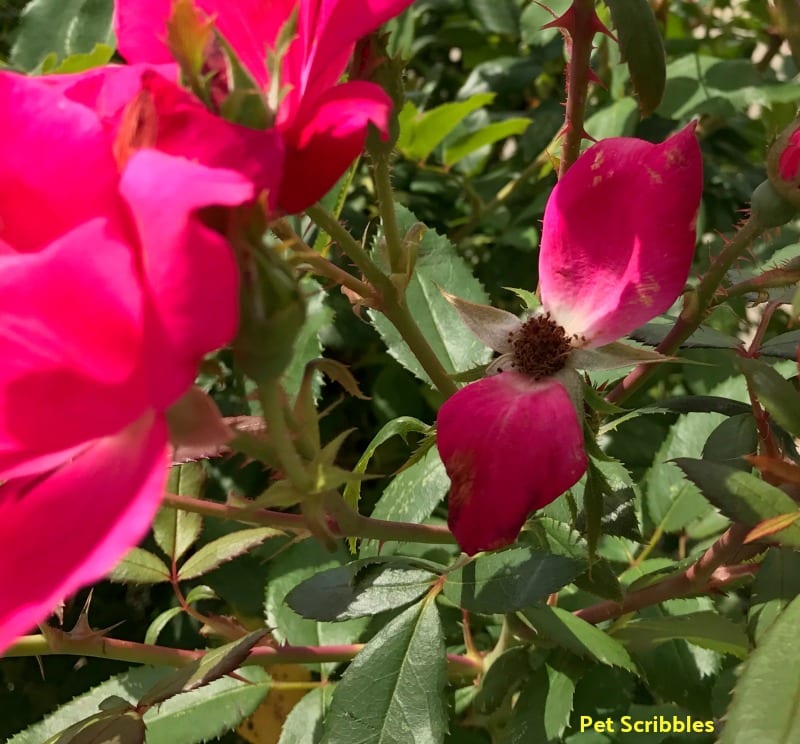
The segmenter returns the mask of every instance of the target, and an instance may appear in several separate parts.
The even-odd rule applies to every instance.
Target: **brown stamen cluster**
[[[513,350],[513,368],[537,380],[554,374],[564,367],[568,355],[572,348],[571,340],[566,334],[564,328],[554,322],[549,313],[529,318],[516,332],[509,334],[509,341]]]

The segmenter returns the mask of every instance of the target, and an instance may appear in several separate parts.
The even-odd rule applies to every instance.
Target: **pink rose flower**
[[[16,637],[47,617],[62,597],[103,576],[144,535],[161,498],[167,466],[166,410],[191,387],[201,357],[232,339],[237,326],[237,266],[227,242],[203,222],[205,207],[238,205],[253,198],[253,187],[240,173],[214,169],[150,149],[129,150],[122,168],[114,157],[115,143],[96,111],[69,99],[44,80],[0,72],[0,268],[0,540],[4,553],[0,568],[0,652]]]
[[[592,367],[602,355],[601,347],[625,335],[670,307],[685,285],[695,248],[695,220],[702,192],[702,160],[692,124],[660,145],[629,138],[608,139],[588,149],[555,186],[545,209],[539,264],[541,311],[523,323],[506,312],[486,307],[471,313],[479,322],[464,318],[483,341],[502,355],[492,366],[502,372],[466,386],[442,405],[437,420],[438,449],[452,482],[449,500],[449,525],[464,550],[470,554],[511,544],[531,512],[548,504],[579,480],[587,467],[579,414],[580,383],[573,369]]]
[[[275,129],[283,140],[286,160],[277,198],[280,209],[288,213],[297,213],[324,196],[363,149],[370,122],[383,134],[387,134],[391,100],[377,84],[361,81],[340,82],[357,40],[408,7],[413,0],[281,0],[269,3],[263,0],[195,0],[196,7],[213,19],[216,28],[270,101],[269,91],[278,83],[283,95],[273,112]],[[165,41],[173,0],[116,0],[115,26],[120,52],[130,63],[166,63],[173,61]],[[267,62],[270,51],[274,53],[279,33],[296,14],[296,35],[280,60],[278,81],[272,80]]]

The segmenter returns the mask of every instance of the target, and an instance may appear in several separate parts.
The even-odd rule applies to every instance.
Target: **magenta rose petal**
[[[70,447],[115,430],[140,417],[149,406],[139,368],[143,346],[142,331],[144,308],[134,255],[102,218],[97,218],[63,236],[39,252],[0,256],[0,359],[0,477],[7,477],[22,457],[30,468],[39,456]]]
[[[141,539],[148,528],[162,496],[167,464],[166,429],[162,419],[149,413],[117,434],[95,441],[72,461],[51,473],[13,481],[0,487],[0,539],[4,552],[0,575],[0,653],[19,635],[29,630],[51,612],[59,601],[82,586],[104,576],[125,553]]]
[[[238,273],[233,252],[225,239],[203,223],[198,212],[203,207],[214,205],[234,206],[253,198],[253,185],[237,172],[213,169],[152,150],[144,150],[134,154],[123,174],[119,191],[131,207],[142,245],[147,283],[164,335],[165,346],[151,355],[159,370],[172,370],[168,378],[159,371],[161,405],[168,405],[192,383],[198,363],[205,354],[229,342],[235,333],[238,315]],[[164,209],[164,193],[169,194],[169,209]],[[163,363],[166,354],[174,360],[173,364]]]
[[[554,380],[535,382],[516,372],[505,372],[468,385],[446,401],[439,411],[437,422],[437,441],[440,454],[452,483],[449,498],[449,526],[463,550],[470,554],[503,546],[513,542],[529,514],[551,502],[577,482],[586,468],[582,431],[573,405],[564,387]]]
[[[616,138],[602,141],[587,150],[556,185],[545,209],[540,258],[540,282],[542,305],[569,334],[584,338],[577,345],[598,346],[614,341],[669,308],[685,285],[695,248],[695,221],[702,189],[702,161],[692,123],[660,145],[629,138]]]

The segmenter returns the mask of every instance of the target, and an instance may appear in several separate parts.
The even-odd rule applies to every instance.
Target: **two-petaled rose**
[[[500,547],[513,542],[529,513],[550,503],[579,480],[587,467],[580,416],[576,412],[578,382],[574,371],[594,350],[618,339],[669,308],[685,285],[695,248],[695,222],[702,191],[702,160],[692,124],[660,145],[629,138],[608,139],[592,146],[580,157],[555,187],[545,209],[539,264],[541,313],[523,323],[504,311],[483,309],[493,321],[477,331],[485,343],[501,353],[500,373],[463,387],[441,407],[437,422],[437,446],[451,480],[449,524],[463,549],[469,553]]]

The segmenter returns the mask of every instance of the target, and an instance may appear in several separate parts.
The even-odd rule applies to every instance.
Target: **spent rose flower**
[[[587,150],[556,185],[545,208],[539,266],[541,309],[523,323],[510,313],[450,298],[467,324],[486,344],[501,354],[491,367],[497,373],[464,387],[443,404],[437,418],[437,446],[451,481],[448,523],[462,548],[470,554],[512,543],[530,512],[547,505],[579,480],[587,467],[582,428],[575,406],[580,404],[580,383],[574,369],[620,366],[620,345],[612,343],[667,309],[685,286],[695,247],[695,221],[702,190],[702,161],[692,124],[660,145],[629,138],[606,139]]]
[[[282,138],[286,158],[277,200],[280,210],[297,213],[324,195],[364,148],[369,123],[374,124],[385,137],[387,133],[391,103],[389,96],[376,84],[356,80],[340,83],[357,40],[411,5],[410,0],[194,0],[196,7],[207,16],[263,92],[274,127]],[[173,60],[167,44],[167,25],[175,0],[116,0],[115,26],[120,52],[129,63],[167,63]],[[281,48],[281,34],[294,25],[296,32],[287,48]]]
[[[145,532],[162,495],[167,463],[166,411],[189,391],[202,355],[230,341],[236,330],[238,277],[235,259],[226,241],[204,222],[204,208],[237,205],[253,199],[253,185],[238,172],[214,169],[150,149],[126,151],[120,162],[110,133],[95,111],[67,98],[43,80],[0,72],[0,281],[0,542],[4,551],[0,569],[0,652],[16,637],[47,617],[63,596],[104,575]]]

